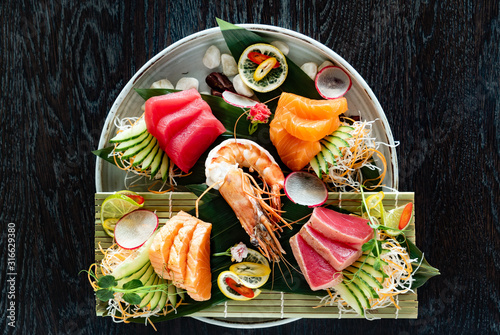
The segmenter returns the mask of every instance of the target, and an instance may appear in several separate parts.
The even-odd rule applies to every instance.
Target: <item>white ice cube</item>
[[[252,97],[254,93],[253,92],[242,80],[239,74],[233,78],[233,85],[237,93],[238,93],[247,97]]]
[[[188,90],[192,88],[195,88],[197,91],[199,86],[199,82],[196,78],[188,77],[182,77],[177,83],[175,87],[176,90]]]
[[[220,64],[221,58],[221,54],[219,49],[214,45],[211,45],[207,50],[202,60],[203,63],[207,68],[212,69],[218,67]]]
[[[313,81],[315,78],[317,73],[318,67],[318,66],[316,63],[312,62],[307,62],[309,63],[304,63],[301,67],[301,68]]]
[[[221,60],[223,72],[223,74],[229,77],[238,74],[238,68],[235,58],[228,54],[222,54],[221,56]]]
[[[270,43],[277,48],[286,56],[289,52],[289,47],[285,42],[279,41],[274,41]]]
[[[155,88],[168,89],[174,89],[174,87],[172,83],[167,79],[162,79],[153,83],[150,87],[150,88],[155,89]]]

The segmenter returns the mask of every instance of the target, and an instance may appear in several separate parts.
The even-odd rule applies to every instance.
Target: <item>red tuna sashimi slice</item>
[[[209,107],[201,98],[191,102],[180,109],[167,114],[158,121],[156,128],[156,137],[162,150],[165,150],[166,146],[173,136],[191,123],[203,110],[207,110]]]
[[[299,232],[306,242],[309,245],[325,259],[329,262],[331,266],[338,270],[342,270],[354,263],[362,254],[362,249],[357,249],[337,241],[329,239],[314,229],[309,224],[305,224]]]
[[[330,288],[338,284],[342,279],[342,273],[333,268],[327,261],[310,246],[306,242],[300,234],[295,234],[290,240],[290,245],[295,258],[297,261],[302,273],[304,276],[310,287],[313,291]]]
[[[312,215],[308,222],[309,225],[328,238],[351,245],[360,246],[373,237],[373,229],[368,224],[368,220],[355,216],[344,214],[328,209],[320,207],[316,207],[314,210]]]
[[[148,132],[157,138],[156,129],[158,123],[165,115],[182,108],[191,102],[197,99],[201,99],[201,95],[194,89],[189,89],[191,90],[182,91],[159,96],[152,97],[146,101],[145,108],[145,116],[144,116]]]
[[[216,119],[210,111],[204,111],[187,127],[176,134],[166,146],[165,151],[175,164],[183,171],[187,173],[200,157],[215,140],[218,136],[226,131],[226,130],[220,121]]]

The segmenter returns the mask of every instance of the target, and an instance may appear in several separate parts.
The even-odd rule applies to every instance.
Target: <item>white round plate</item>
[[[109,139],[115,135],[117,130],[114,124],[116,118],[139,116],[144,112],[140,109],[144,101],[133,89],[138,88],[149,88],[152,83],[158,80],[167,78],[175,85],[178,80],[183,77],[196,77],[200,83],[199,92],[211,91],[205,82],[206,75],[214,71],[221,72],[221,68],[209,69],[202,64],[202,58],[209,46],[214,45],[218,46],[222,53],[230,53],[219,28],[212,28],[188,36],[164,49],[145,64],[132,78],[123,89],[115,101],[106,119],[99,142],[99,148],[103,148],[109,145]],[[340,56],[324,45],[302,34],[282,28],[267,25],[249,24],[240,24],[245,28],[259,33],[270,42],[277,40],[287,43],[291,49],[288,56],[298,66],[312,61],[320,65],[324,60],[329,60],[346,71],[351,76],[352,86],[345,96],[348,101],[350,115],[360,113],[363,119],[368,120],[378,119],[373,128],[373,132],[378,141],[386,143],[390,146],[381,146],[381,151],[387,160],[387,171],[384,183],[387,187],[398,189],[398,166],[392,133],[383,110],[373,92],[360,75]],[[96,162],[96,192],[112,192],[126,188],[124,182],[125,172],[98,158]],[[258,328],[269,327],[284,324],[298,319],[263,320],[241,319],[234,320],[207,318],[196,318],[212,324],[235,328]]]

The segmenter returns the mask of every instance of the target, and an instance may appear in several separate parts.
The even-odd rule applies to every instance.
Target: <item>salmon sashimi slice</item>
[[[185,281],[185,287],[189,296],[194,300],[199,301],[209,300],[211,296],[211,289],[212,285],[211,280],[210,253],[210,236],[212,224],[200,221],[196,227],[191,240],[187,257]]]
[[[170,251],[173,241],[179,230],[183,226],[186,216],[190,217],[190,215],[182,211],[170,219],[158,232],[155,236],[149,251],[149,257],[152,265],[156,273],[161,277],[165,279],[171,279],[170,271],[167,267]]]
[[[277,112],[281,109],[287,109],[294,114],[301,118],[313,120],[331,119],[347,111],[347,100],[343,97],[335,99],[323,100],[318,100],[310,99],[290,93],[283,92],[280,97],[277,108]]]
[[[270,138],[273,144],[276,148],[281,159],[284,164],[293,171],[298,171],[302,169],[318,154],[321,149],[320,141],[304,141],[291,135],[285,129],[278,118],[274,118],[270,125]]]
[[[279,112],[277,109],[275,117],[279,119],[283,127],[293,136],[305,141],[318,141],[336,130],[340,125],[340,121],[337,115],[329,119],[313,120],[301,117],[295,114],[291,111],[287,109],[281,109]]]
[[[171,274],[171,279],[174,285],[181,288],[185,288],[186,268],[187,256],[191,240],[194,232],[199,221],[197,218],[191,216],[184,221],[184,224],[175,237],[171,246],[167,266]]]

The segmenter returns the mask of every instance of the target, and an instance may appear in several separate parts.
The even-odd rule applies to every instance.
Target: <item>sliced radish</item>
[[[114,232],[115,241],[121,248],[130,250],[138,248],[142,246],[154,232],[158,228],[159,220],[156,214],[148,210],[139,209],[128,214],[121,218],[116,224]]]
[[[326,66],[316,75],[315,85],[318,92],[323,98],[328,99],[333,99],[341,97],[351,88],[352,82],[349,76],[342,68],[335,66]]]
[[[224,101],[234,106],[239,107],[246,108],[250,108],[257,104],[259,102],[257,101],[249,98],[242,95],[231,92],[227,90],[222,93],[222,97]]]
[[[302,205],[313,207],[319,206],[326,202],[328,196],[328,192],[324,182],[313,174],[307,172],[300,171],[294,172],[287,176],[285,180],[284,189],[287,196],[292,202]]]

